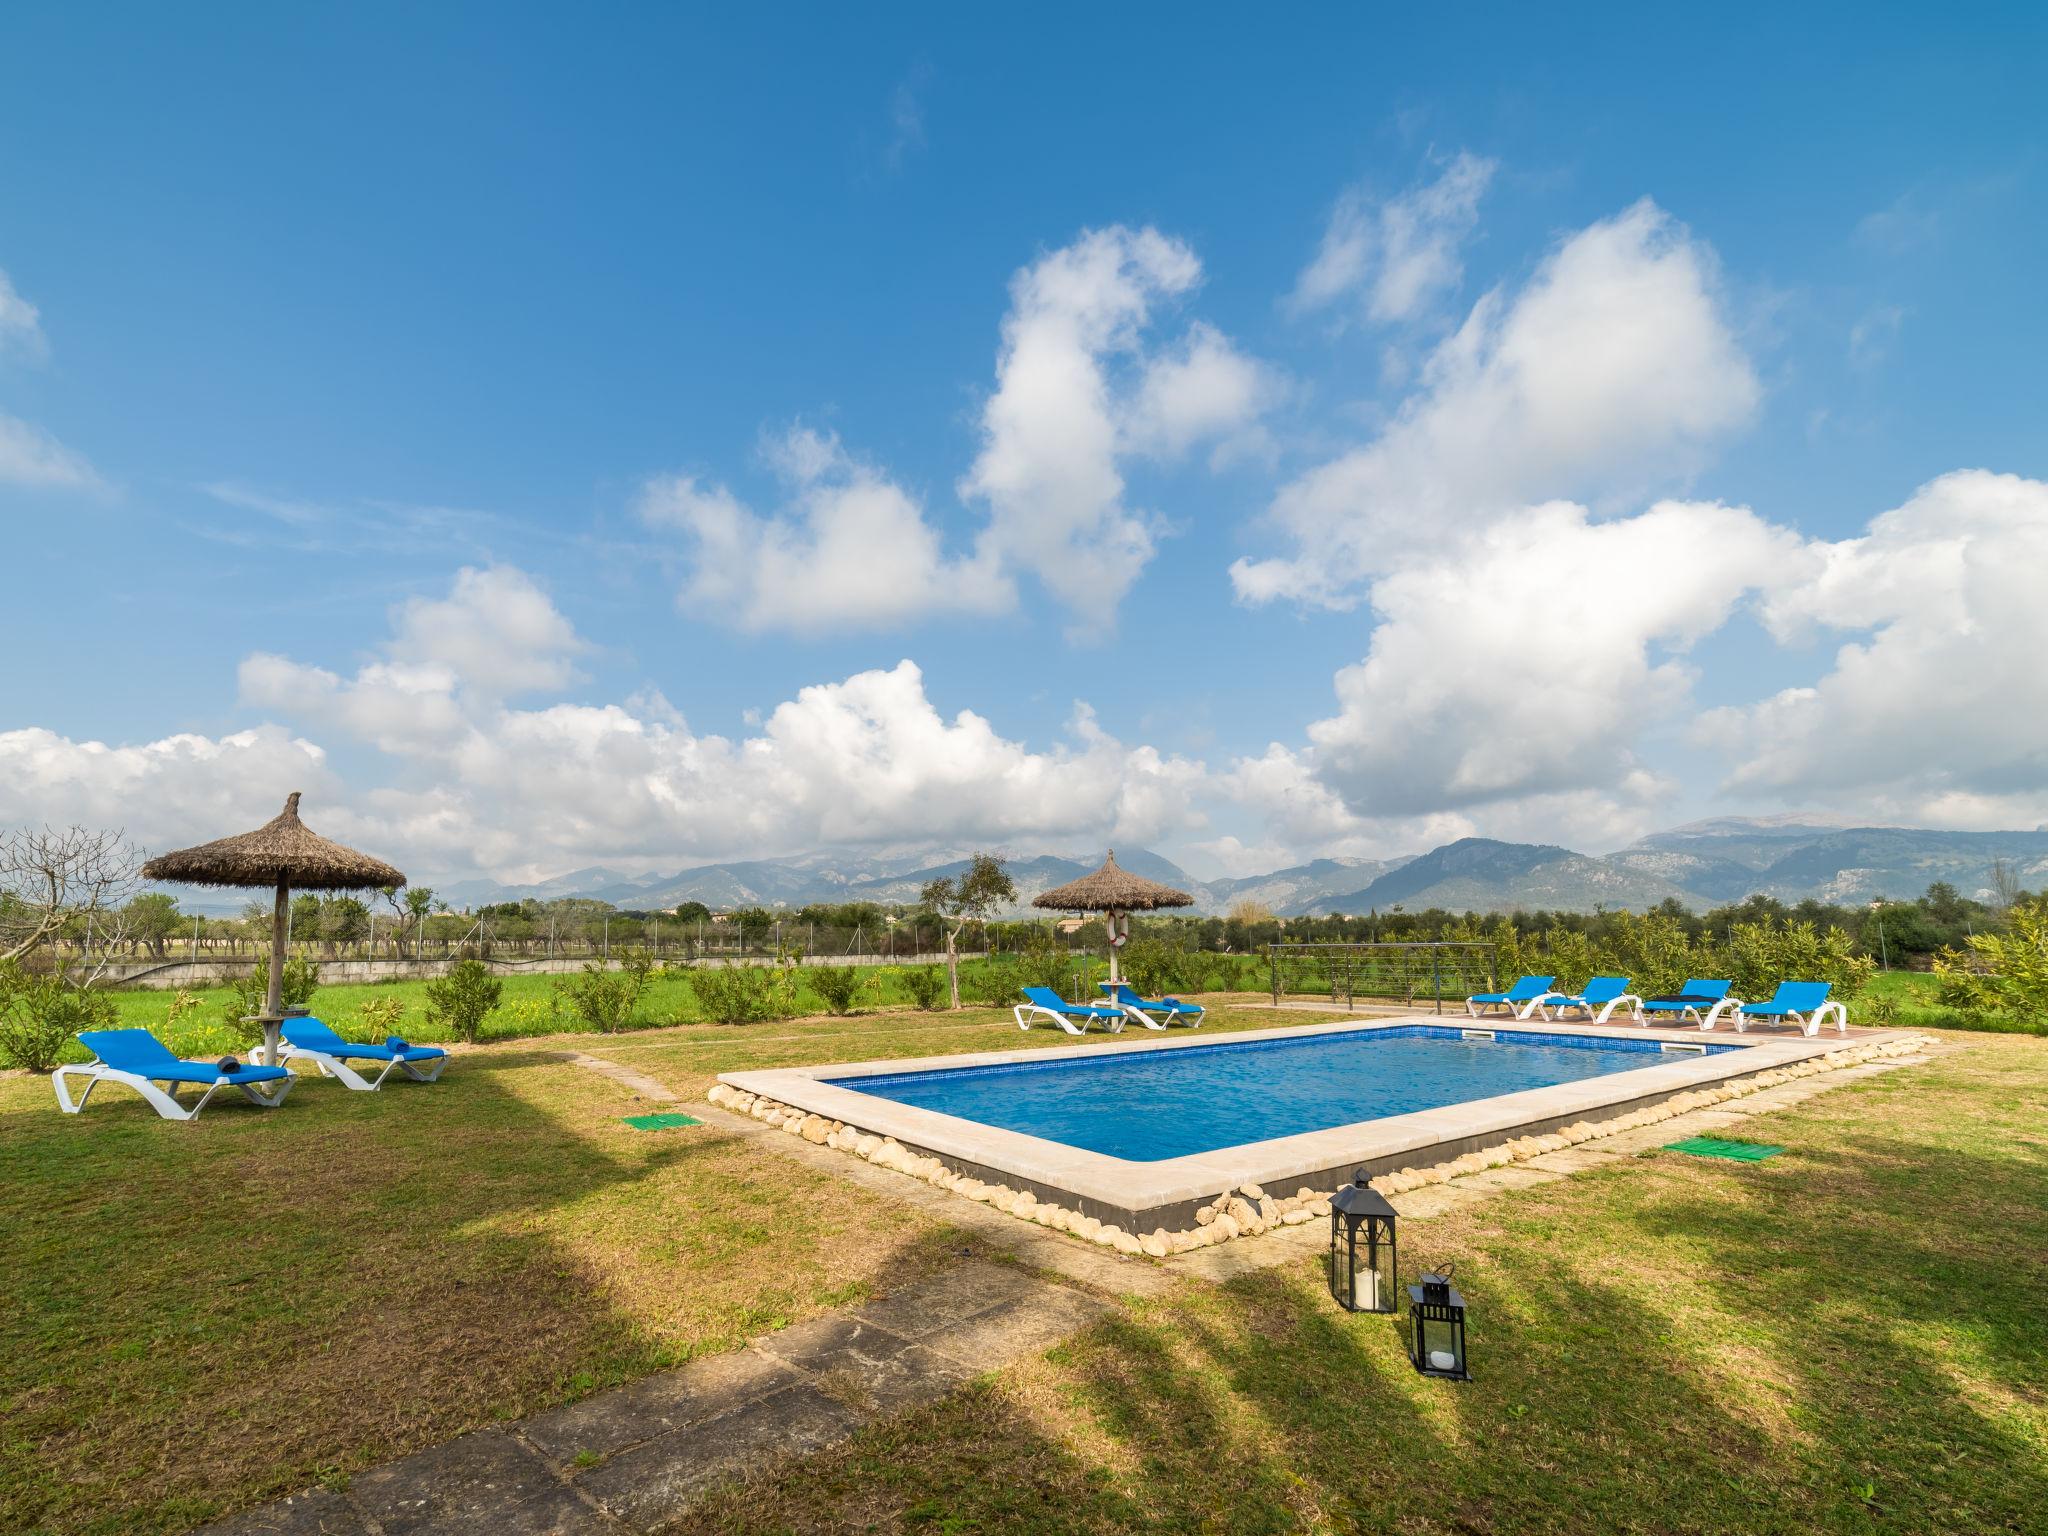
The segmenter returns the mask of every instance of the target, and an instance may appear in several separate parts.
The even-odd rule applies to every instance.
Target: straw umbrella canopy
[[[1190,894],[1128,872],[1117,865],[1112,848],[1099,870],[1064,885],[1047,891],[1033,898],[1033,905],[1042,909],[1105,913],[1109,939],[1110,984],[1119,982],[1118,951],[1128,939],[1128,913],[1192,905],[1194,900]]]
[[[265,1031],[265,1061],[274,1065],[278,1055],[283,965],[290,890],[348,890],[404,886],[407,878],[392,865],[312,833],[299,819],[300,792],[293,791],[279,816],[254,831],[159,856],[145,864],[142,873],[146,879],[221,887],[275,887],[275,901],[267,996],[261,1022]]]

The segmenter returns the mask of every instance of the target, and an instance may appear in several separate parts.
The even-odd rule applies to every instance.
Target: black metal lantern
[[[1396,1213],[1388,1201],[1370,1186],[1362,1171],[1332,1197],[1328,1279],[1333,1297],[1348,1311],[1392,1313],[1398,1309],[1398,1294],[1395,1239]]]
[[[1459,1380],[1471,1380],[1467,1364],[1465,1303],[1460,1293],[1450,1284],[1451,1265],[1444,1265],[1439,1272],[1423,1273],[1420,1284],[1409,1287],[1411,1361],[1421,1374]]]

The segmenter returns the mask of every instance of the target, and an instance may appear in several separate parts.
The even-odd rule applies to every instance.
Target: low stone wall
[[[1223,1191],[1194,1212],[1194,1227],[1138,1234],[1015,1188],[974,1178],[932,1155],[849,1124],[795,1108],[719,1082],[706,1095],[711,1103],[751,1116],[779,1130],[923,1180],[1021,1219],[1127,1254],[1162,1257],[1329,1216],[1331,1194],[1304,1186],[1291,1195],[1274,1194],[1254,1183]],[[1666,1120],[1786,1082],[1877,1059],[1915,1053],[1931,1043],[1923,1036],[1904,1036],[1845,1047],[1821,1056],[1688,1092],[1610,1119],[1578,1121],[1547,1134],[1521,1136],[1426,1167],[1405,1167],[1370,1178],[1371,1187],[1388,1197]]]

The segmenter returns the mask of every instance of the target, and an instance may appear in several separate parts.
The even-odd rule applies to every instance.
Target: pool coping
[[[1361,1168],[1370,1176],[1425,1165],[1580,1121],[1599,1123],[1704,1087],[1889,1038],[1900,1031],[1765,1037],[1643,1027],[1400,1015],[1366,1015],[1323,1023],[1170,1038],[1112,1039],[1095,1044],[720,1073],[721,1083],[899,1142],[970,1177],[1008,1184],[1135,1232],[1186,1224],[1196,1208],[1242,1185],[1329,1188]],[[916,1072],[1131,1054],[1420,1026],[1735,1047],[1549,1086],[1151,1162],[1128,1160],[864,1093],[823,1081]]]

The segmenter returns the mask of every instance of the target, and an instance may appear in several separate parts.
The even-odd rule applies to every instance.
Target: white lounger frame
[[[1084,1018],[1078,1021],[1045,1006],[1030,1002],[1013,1006],[1013,1017],[1021,1030],[1029,1031],[1033,1017],[1042,1017],[1050,1020],[1068,1033],[1077,1036],[1085,1033],[1087,1024],[1098,1020]],[[1113,1021],[1101,1020],[1109,1033],[1120,1033],[1126,1021],[1122,1016]]]
[[[1112,1003],[1107,1006],[1119,1007],[1128,1019],[1154,1031],[1164,1031],[1175,1021],[1185,1022],[1190,1028],[1199,1027],[1206,1015],[1206,1008],[1201,1005],[1195,1005],[1196,1011],[1191,1014],[1186,1011],[1157,1010],[1165,1016],[1156,1018],[1142,1006],[1135,1004]]]
[[[1484,1005],[1485,1008],[1500,1007],[1507,1009],[1508,1015],[1519,1021],[1527,1021],[1543,1003],[1556,994],[1544,994],[1520,1004],[1490,1002]],[[1478,1018],[1487,1016],[1471,997],[1466,1002],[1469,1017]]]
[[[237,1087],[252,1102],[270,1109],[282,1104],[295,1080],[289,1076],[260,1083],[233,1084],[224,1076],[207,1086],[198,1100],[188,1111],[175,1097],[177,1088],[186,1084],[182,1079],[151,1079],[96,1063],[60,1065],[52,1074],[53,1087],[62,1112],[73,1115],[81,1112],[95,1087],[102,1082],[115,1083],[136,1090],[165,1120],[195,1121],[217,1091],[224,1086]],[[85,1078],[85,1087],[74,1102],[67,1090],[67,1079],[73,1075]]]
[[[446,1054],[420,1058],[420,1065],[397,1056],[386,1060],[374,1079],[368,1079],[341,1057],[304,1047],[296,1046],[287,1041],[281,1046],[281,1063],[291,1070],[295,1061],[303,1060],[311,1063],[324,1075],[337,1079],[352,1091],[376,1091],[393,1070],[401,1069],[414,1081],[428,1083],[436,1081],[449,1060]],[[369,1057],[355,1059],[373,1062],[379,1058]]]
[[[1682,1021],[1688,1017],[1695,1021],[1703,1031],[1713,1029],[1721,1018],[1738,1010],[1743,1006],[1742,1000],[1731,993],[1714,1003],[1703,1016],[1695,1005],[1688,1005],[1677,1011],[1676,1017]],[[1658,1021],[1672,1017],[1672,1011],[1667,1009],[1653,1012],[1639,1006],[1637,1021],[1647,1027]]]
[[[1630,1017],[1637,1023],[1643,1023],[1642,997],[1629,993],[1623,993],[1600,1006],[1596,1014],[1590,1005],[1569,994],[1553,993],[1539,1000],[1539,1010],[1546,1021],[1558,1021],[1566,1009],[1577,1009],[1587,1014],[1589,1022],[1603,1025],[1608,1023],[1615,1012],[1627,1005]]]
[[[1743,1014],[1739,1012],[1734,1015],[1737,1033],[1745,1032],[1749,1023],[1777,1019],[1788,1019],[1800,1027],[1802,1034],[1809,1037],[1816,1036],[1832,1015],[1839,1033],[1846,1035],[1847,1027],[1846,1006],[1841,1002],[1830,998],[1809,1013],[1789,1010],[1781,1014]]]

